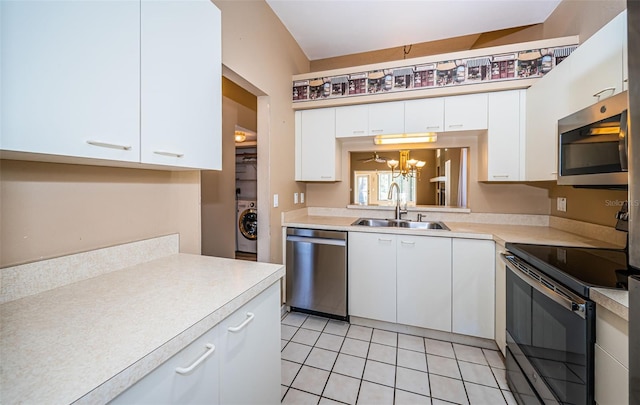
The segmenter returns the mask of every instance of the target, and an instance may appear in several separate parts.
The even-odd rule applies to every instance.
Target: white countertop
[[[397,228],[355,226],[351,225],[359,217],[331,216],[319,216],[310,215],[296,217],[288,221],[283,222],[282,226],[291,227],[336,230],[356,232],[366,232],[421,235],[430,236],[482,239],[491,239],[502,245],[506,242],[547,244],[554,245],[593,247],[620,248],[618,246],[599,240],[563,231],[558,229],[546,226],[514,225],[475,223],[444,221],[445,225],[450,228],[450,231],[438,230],[428,230]]]
[[[0,389],[3,403],[50,403],[63,404],[78,401],[82,403],[106,402],[179,351],[283,276],[285,272],[283,265],[251,262],[184,254],[176,254],[71,284],[0,305],[1,328],[0,333]]]

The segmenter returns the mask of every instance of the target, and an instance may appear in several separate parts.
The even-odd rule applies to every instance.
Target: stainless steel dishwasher
[[[287,228],[286,249],[286,303],[294,310],[331,316],[337,318],[348,320],[347,305],[347,232],[296,228]]]

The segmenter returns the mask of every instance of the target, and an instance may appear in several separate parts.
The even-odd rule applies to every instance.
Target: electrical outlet
[[[300,195],[296,192],[295,194],[294,192],[294,204],[298,204],[299,196]]]
[[[305,201],[305,195],[304,193],[300,193],[300,202],[302,205]]]
[[[279,203],[278,198],[278,194],[274,194],[273,197],[273,207],[276,208],[278,207]]]
[[[562,212],[566,212],[567,208],[567,205],[566,198],[562,197],[558,197],[557,200],[557,211]]]

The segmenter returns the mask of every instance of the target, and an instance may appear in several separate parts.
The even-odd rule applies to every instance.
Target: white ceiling
[[[314,60],[443,39],[504,29],[544,22],[562,0],[265,0],[270,6],[298,43],[309,60]]]

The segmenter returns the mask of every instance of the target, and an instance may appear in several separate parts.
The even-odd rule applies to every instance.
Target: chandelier
[[[426,162],[414,159],[410,159],[409,156],[410,150],[400,150],[400,160],[387,160],[387,166],[391,169],[392,173],[392,178],[396,178],[402,176],[406,178],[410,177],[414,177],[420,180],[420,173],[421,169],[425,166]]]

